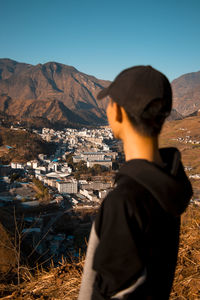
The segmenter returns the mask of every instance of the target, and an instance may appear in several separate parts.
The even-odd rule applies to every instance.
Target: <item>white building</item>
[[[45,160],[47,157],[47,155],[46,155],[42,153],[43,154],[39,154],[38,157],[40,160]]]
[[[67,194],[77,193],[78,191],[78,184],[77,180],[73,179],[72,180],[66,181],[61,181],[56,183],[57,188],[60,194],[61,193],[69,193]]]
[[[99,201],[99,198],[98,200],[97,196],[94,195],[93,191],[89,191],[84,189],[85,190],[80,190],[80,194],[84,195],[85,197],[91,201]]]
[[[87,161],[87,167],[90,168],[88,167],[93,167],[95,165],[99,165],[103,166],[107,168],[112,168],[112,161],[110,160],[98,160],[96,161]]]
[[[101,152],[84,152],[80,155],[83,157],[83,160],[88,161],[86,160],[91,161],[95,161],[102,160],[104,159],[105,153]]]
[[[79,180],[79,187],[80,189],[95,190],[101,190],[110,189],[113,185],[113,183],[111,182],[94,181],[91,181],[87,182],[86,180]]]
[[[27,166],[32,167],[32,163],[33,162],[29,161],[25,164],[27,164]]]
[[[17,163],[15,162],[11,162],[11,168],[16,169],[17,167]]]
[[[24,169],[25,168],[25,164],[23,163],[15,162],[11,162],[11,168],[16,169]]]
[[[35,169],[39,166],[39,162],[37,160],[33,160],[32,163],[32,168]]]
[[[52,178],[48,178],[47,182],[48,186],[55,187],[57,186],[57,180]]]
[[[58,170],[58,168],[60,164],[57,162],[52,162],[48,164],[48,170],[50,171],[57,172]]]
[[[99,197],[100,199],[104,199],[106,196],[108,192],[107,190],[102,190],[104,191],[99,191]]]
[[[83,161],[83,157],[80,155],[74,155],[73,158],[73,163],[77,163],[81,161],[82,159]]]
[[[78,155],[73,155],[73,162],[76,163],[82,160],[85,161],[90,161],[88,162],[95,161],[104,161],[114,159],[116,159],[116,156],[119,154],[116,152],[112,152],[108,151],[106,152],[85,152],[81,153]]]
[[[31,160],[33,161],[29,161],[25,164],[28,166],[34,169],[36,169],[39,165],[39,161],[37,160]]]
[[[42,174],[46,173],[47,170],[45,166],[40,166],[36,168],[35,169],[35,174],[39,174],[44,173]]]

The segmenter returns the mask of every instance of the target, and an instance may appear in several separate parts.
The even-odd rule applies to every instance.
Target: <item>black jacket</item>
[[[137,159],[126,162],[117,175],[116,180],[117,186],[108,195],[103,201],[95,221],[89,243],[85,269],[79,299],[91,299],[95,300],[110,299],[154,299],[164,300],[169,298],[170,291],[172,286],[177,257],[179,239],[180,219],[180,215],[186,208],[192,194],[192,190],[191,185],[187,178],[180,160],[180,153],[174,148],[168,148],[159,150],[161,154],[164,164],[163,168],[145,160]]]

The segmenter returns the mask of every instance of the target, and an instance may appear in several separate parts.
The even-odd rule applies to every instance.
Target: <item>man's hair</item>
[[[136,131],[142,135],[151,137],[158,136],[161,131],[162,127],[163,124],[165,120],[169,115],[171,111],[171,107],[170,110],[168,106],[168,108],[163,105],[163,99],[155,99],[148,104],[145,108],[141,115],[136,117],[131,115],[126,111],[128,117],[131,123],[136,130]]]

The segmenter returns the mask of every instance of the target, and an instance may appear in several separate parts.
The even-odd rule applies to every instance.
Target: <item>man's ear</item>
[[[115,106],[115,110],[116,122],[117,120],[120,124],[122,122],[122,118],[123,118],[122,114],[122,110],[120,105],[115,102],[114,104]]]

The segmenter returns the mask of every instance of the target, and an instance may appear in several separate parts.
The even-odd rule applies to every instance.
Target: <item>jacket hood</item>
[[[143,186],[150,192],[159,203],[167,212],[176,216],[182,214],[188,205],[191,197],[193,193],[191,184],[187,177],[181,162],[181,156],[179,151],[175,148],[163,148],[159,150],[161,156],[165,166],[162,167],[156,164],[143,159],[134,159],[126,162],[121,168],[115,179],[118,180],[121,175],[125,175],[130,177]]]

